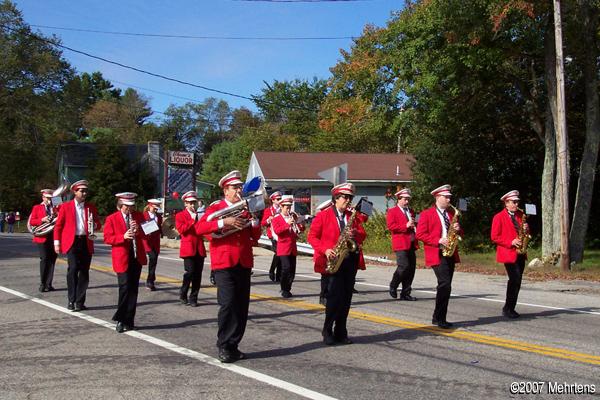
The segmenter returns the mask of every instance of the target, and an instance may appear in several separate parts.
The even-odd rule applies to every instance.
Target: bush
[[[386,219],[386,215],[376,211],[364,225],[367,234],[367,238],[363,244],[363,250],[365,254],[389,254],[392,252],[391,243],[391,235],[387,228]]]

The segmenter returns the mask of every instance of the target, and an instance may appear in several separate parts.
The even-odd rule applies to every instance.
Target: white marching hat
[[[194,191],[189,191],[184,194],[183,193],[182,200],[185,202],[197,202],[198,200],[198,196],[196,192]]]
[[[148,198],[147,203],[159,206],[160,205],[162,204],[161,200],[156,199],[152,198],[153,199],[149,199]]]
[[[87,180],[80,180],[75,182],[70,186],[70,190],[74,192],[81,188],[88,188],[88,186],[89,184]]]
[[[440,196],[452,196],[451,189],[451,185],[447,184],[445,184],[431,191],[431,195],[435,197]]]
[[[117,197],[121,202],[121,204],[132,206],[135,205],[135,200],[137,196],[137,194],[132,192],[120,192],[122,193],[118,193],[114,196]]]
[[[52,189],[43,189],[39,192],[44,196],[42,197],[50,198],[52,197],[53,191]]]
[[[410,189],[406,188],[404,188],[395,193],[395,196],[398,198],[403,198],[401,197],[407,198],[411,198],[411,193]]]
[[[341,194],[349,195],[354,196],[355,189],[353,184],[348,182],[334,186],[332,189],[330,193],[334,196]]]
[[[237,170],[235,170],[230,172],[221,178],[218,184],[222,189],[226,186],[233,185],[240,185],[244,183],[241,179],[241,173]]]
[[[501,197],[501,201],[516,200],[520,200],[519,195],[519,191],[517,190],[512,190],[505,194]]]
[[[281,198],[280,205],[292,205],[294,200],[294,199],[293,195],[283,195]]]
[[[282,197],[282,193],[279,191],[274,191],[269,197],[272,201],[275,198],[279,197],[280,198]]]

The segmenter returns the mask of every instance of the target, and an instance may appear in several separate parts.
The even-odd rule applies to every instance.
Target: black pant
[[[436,296],[436,303],[433,315],[433,320],[440,322],[446,321],[448,304],[451,294],[451,284],[455,267],[455,262],[453,258],[441,256],[441,250],[440,253],[440,265],[433,267],[433,269],[438,281]]]
[[[53,240],[52,236],[47,236],[45,243],[38,243],[38,247],[40,258],[40,283],[42,287],[48,288],[52,286],[55,264],[57,254],[54,249]]]
[[[154,250],[152,250],[146,253],[148,258],[148,273],[146,282],[148,286],[149,285],[154,284],[154,283],[156,279],[156,269],[158,256],[158,252]]]
[[[326,297],[327,293],[328,281],[329,275],[327,274],[321,274],[320,287],[320,297]]]
[[[196,303],[201,284],[202,273],[204,264],[204,257],[203,257],[198,254],[192,257],[184,257],[184,269],[183,280],[180,292],[180,299],[187,299],[191,303]],[[190,288],[191,284],[191,290],[188,297],[188,291]]]
[[[272,247],[272,251],[273,249],[274,253],[270,267],[269,271],[269,275],[271,276],[275,275],[275,280],[278,281],[281,279],[281,261],[279,256],[277,256],[277,241],[272,239],[271,238]]]
[[[239,264],[230,268],[215,270],[215,279],[218,290],[217,295],[217,299],[220,307],[218,313],[218,322],[217,347],[230,351],[236,351],[245,331],[248,315],[250,291],[250,268],[244,268]]]
[[[117,273],[118,287],[118,304],[117,309],[112,318],[114,321],[121,322],[126,325],[133,326],[136,312],[140,276],[142,267],[136,259],[130,255],[130,259],[127,271],[121,273]]]
[[[282,291],[291,291],[292,283],[294,279],[296,270],[296,255],[287,255],[285,256],[280,256],[281,266],[281,279],[280,283]]]
[[[68,266],[67,277],[68,301],[77,305],[84,305],[86,298],[86,293],[89,283],[89,270],[92,257],[88,249],[86,237],[76,237],[71,249],[67,253]]]
[[[525,255],[518,255],[515,263],[504,263],[508,278],[506,296],[506,300],[502,311],[514,311],[515,309],[521,285],[523,272],[525,267]]]
[[[402,283],[402,287],[401,296],[410,295],[412,288],[412,283],[414,279],[416,267],[416,255],[414,247],[413,249],[400,251],[396,251],[397,263],[397,268],[390,283],[390,289],[397,289],[400,283]]]
[[[327,300],[325,314],[325,320],[322,333],[324,337],[331,336],[339,340],[344,339],[348,337],[347,326],[347,319],[350,309],[358,263],[359,259],[357,253],[351,253],[343,262],[337,273],[328,276],[327,281],[328,283],[326,296]]]

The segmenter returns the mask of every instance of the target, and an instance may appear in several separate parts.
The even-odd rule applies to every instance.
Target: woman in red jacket
[[[293,196],[289,195],[283,195],[280,203],[281,212],[274,217],[271,222],[272,229],[278,238],[277,244],[276,255],[281,259],[281,277],[280,281],[282,297],[287,298],[291,297],[291,287],[295,275],[296,269],[297,246],[296,245],[298,234],[305,229],[304,225],[296,222],[296,217],[290,212],[293,204]]]
[[[508,278],[505,304],[503,308],[503,315],[508,318],[513,319],[520,316],[515,310],[516,305],[525,266],[526,254],[517,254],[517,246],[521,246],[521,241],[518,236],[520,226],[523,222],[523,213],[518,210],[519,198],[519,192],[516,190],[512,190],[500,198],[504,202],[505,208],[494,216],[492,223],[491,234],[491,239],[497,246],[496,257],[496,261],[500,263],[504,263]],[[528,232],[528,227],[526,223],[523,228]]]
[[[328,276],[327,281],[326,305],[325,320],[322,332],[324,343],[328,345],[343,344],[349,344],[353,342],[349,339],[346,325],[352,298],[352,290],[354,285],[357,269],[365,269],[361,246],[366,237],[366,233],[359,218],[355,218],[351,230],[351,236],[356,242],[358,246],[358,251],[349,253],[347,257],[343,260],[338,271]],[[349,222],[351,214],[348,207],[354,196],[354,185],[349,182],[335,186],[332,190],[332,198],[333,206],[320,212],[313,221],[308,236],[308,240],[314,250],[314,271],[325,275],[328,260],[336,256],[334,249],[341,233]]]
[[[143,217],[145,223],[152,221],[155,221],[159,229],[147,235],[143,236],[144,247],[148,258],[148,273],[146,282],[146,286],[150,291],[155,291],[156,269],[157,261],[160,250],[160,245],[161,233],[160,228],[162,224],[162,216],[158,212],[161,201],[157,199],[149,199],[146,207],[144,208]]]
[[[108,216],[105,222],[104,233],[104,242],[111,246],[113,270],[117,275],[119,289],[118,304],[113,320],[117,322],[116,331],[121,333],[127,330],[133,330],[137,304],[139,280],[142,268],[147,262],[142,236],[143,232],[140,227],[143,222],[143,217],[141,213],[134,211],[136,194],[131,192],[123,192],[115,195],[118,199],[116,212]]]

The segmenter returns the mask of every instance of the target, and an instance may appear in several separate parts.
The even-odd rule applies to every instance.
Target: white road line
[[[122,333],[185,356],[215,367],[221,368],[257,381],[265,383],[309,399],[322,400],[337,400],[335,398],[294,384],[238,365],[230,364],[224,364],[215,358],[210,356],[140,332],[138,331],[129,331]],[[77,317],[100,326],[115,330],[114,329],[115,324],[86,314],[81,312],[74,313],[66,308],[47,301],[34,297],[28,295],[0,285],[0,290],[18,297],[32,301],[36,303],[66,314],[70,316]]]

